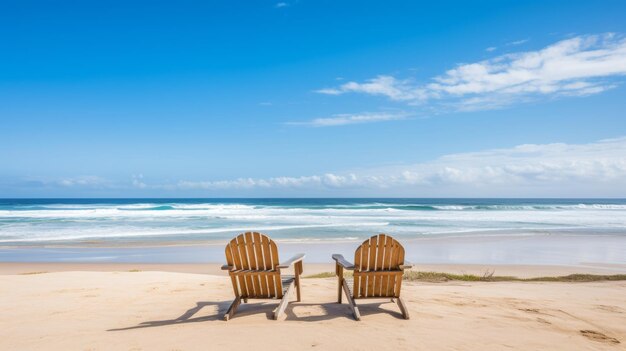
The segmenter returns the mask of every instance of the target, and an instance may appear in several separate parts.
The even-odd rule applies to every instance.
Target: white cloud
[[[513,41],[506,44],[508,46],[515,46],[523,44],[529,41],[529,39],[523,39],[521,40]]]
[[[626,41],[624,37],[612,34],[582,36],[560,41],[541,50],[502,55],[489,60],[459,65],[439,76],[433,77],[431,83],[417,84],[408,79],[399,79],[393,76],[381,75],[362,83],[348,82],[335,88],[327,88],[316,91],[323,94],[336,95],[348,93],[359,93],[377,96],[383,96],[395,101],[417,104],[436,101],[463,109],[478,109],[500,107],[510,104],[544,97],[563,96],[583,96],[599,93],[617,86],[616,79],[626,75]]]
[[[330,117],[322,118],[318,118],[305,122],[290,122],[289,125],[303,125],[315,127],[323,127],[340,126],[352,124],[357,124],[381,122],[406,119],[409,115],[401,111],[397,113],[383,112],[365,112],[367,113],[353,114],[337,114]]]
[[[132,178],[132,183],[133,187],[141,189],[145,189],[148,185],[143,181],[143,174],[139,174],[137,175],[133,175]]]
[[[470,197],[626,197],[626,136],[584,144],[553,143],[549,144],[524,144],[509,148],[446,155],[433,160],[414,164],[398,165],[298,176],[280,176],[265,178],[246,177],[220,180],[187,180],[145,183],[141,174],[132,177],[132,182],[125,180],[117,182],[94,176],[67,178],[51,181],[35,181],[31,179],[6,185],[12,188],[56,189],[65,194],[70,187],[82,193],[88,190],[105,190],[116,191],[120,194],[168,194],[185,195],[253,196],[260,194],[267,196],[335,196]]]
[[[275,4],[275,8],[283,8],[289,6],[289,4],[285,2],[279,2]]]
[[[497,47],[489,47],[484,50],[488,52],[492,52],[498,49],[497,48]]]
[[[337,88],[327,88],[318,90],[315,92],[331,95],[338,95],[350,92],[359,93],[363,93],[371,95],[376,95],[385,96],[393,100],[402,101],[421,99],[425,97],[423,89],[417,89],[412,86],[408,80],[399,80],[391,76],[381,75],[363,83],[349,82],[344,84]]]
[[[69,178],[63,178],[51,183],[60,185],[64,187],[101,187],[109,185],[109,181],[101,177],[95,176],[89,175],[91,176],[81,176]],[[43,183],[50,183],[45,181]]]
[[[339,175],[328,173],[323,175],[319,175],[295,177],[276,177],[264,179],[244,178],[240,178],[232,180],[210,181],[181,181],[176,185],[181,189],[202,189],[213,190],[236,189],[271,188],[302,188],[321,187],[334,188],[353,187],[357,182],[356,175],[352,174],[344,175]]]
[[[270,189],[274,191],[282,189],[303,190],[328,189],[357,189],[362,195],[379,194],[400,194],[404,196],[445,196],[626,196],[626,137],[585,144],[526,144],[507,149],[497,149],[478,152],[453,154],[444,156],[432,161],[409,165],[375,168],[365,170],[298,177],[246,178],[231,180],[197,182],[191,181],[181,181],[176,186],[181,189],[228,190],[245,189]]]

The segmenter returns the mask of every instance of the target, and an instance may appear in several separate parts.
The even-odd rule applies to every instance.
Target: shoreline
[[[544,265],[580,267],[617,264],[626,266],[626,235],[600,235],[596,234],[582,235],[549,235],[489,236],[423,237],[419,238],[399,239],[405,248],[407,260],[415,264],[486,265]],[[157,264],[205,264],[211,262],[223,262],[225,241],[192,245],[158,246],[83,247],[0,247],[0,262],[16,262],[100,263]],[[280,258],[284,260],[296,254],[306,253],[306,263],[332,263],[331,255],[337,253],[341,254],[350,259],[354,256],[354,251],[361,240],[329,242],[292,242],[277,240]]]
[[[70,240],[59,240],[35,242],[27,244],[23,243],[0,243],[0,250],[19,249],[118,249],[180,247],[224,246],[230,239],[223,238],[207,240],[194,239],[184,240],[145,240],[125,241],[118,238],[109,238],[100,240],[78,240],[74,242]],[[624,231],[618,230],[596,231],[592,232],[568,230],[541,230],[532,232],[524,231],[519,232],[496,230],[464,231],[442,234],[420,234],[412,236],[406,236],[400,235],[396,237],[403,242],[424,241],[459,240],[492,240],[537,237],[558,237],[565,238],[569,237],[588,238],[626,238],[626,228]],[[359,244],[368,238],[324,238],[316,239],[312,238],[304,239],[286,238],[278,237],[271,239],[280,245],[340,244],[351,243]]]
[[[170,234],[162,236],[124,236],[105,238],[93,238],[58,240],[14,241],[0,241],[0,249],[21,249],[56,248],[65,249],[98,248],[103,249],[126,248],[192,247],[203,246],[218,246],[225,245],[232,237],[223,237],[211,239],[202,239],[176,238]],[[393,236],[404,242],[421,241],[460,240],[476,240],[505,239],[535,237],[577,237],[588,238],[607,237],[626,238],[626,228],[596,228],[592,230],[576,228],[554,228],[552,229],[525,229],[521,230],[485,229],[467,230],[438,233],[416,234],[402,234]],[[279,244],[294,245],[360,243],[368,237],[337,237],[305,238],[290,238],[279,236],[272,236],[273,240]],[[233,237],[241,233],[237,231],[233,231]],[[265,230],[260,232],[267,234]]]
[[[192,263],[70,263],[48,262],[0,262],[0,275],[34,275],[67,272],[150,272],[199,274],[215,276],[228,276],[220,268],[223,262]],[[492,272],[496,275],[505,276],[512,276],[520,278],[532,278],[550,276],[563,276],[573,274],[626,274],[626,265],[614,264],[590,264],[583,266],[545,265],[509,265],[463,264],[415,264],[411,271],[432,272],[442,272],[456,274],[469,274],[481,276],[487,272]],[[334,272],[335,267],[333,263],[308,263],[304,263],[304,277],[327,272]]]

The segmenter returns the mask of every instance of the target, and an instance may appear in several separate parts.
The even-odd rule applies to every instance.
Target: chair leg
[[[398,297],[397,299],[397,303],[404,318],[404,319],[408,320],[410,318],[408,310],[404,301],[402,298]]]
[[[355,319],[355,320],[360,321],[360,313],[358,308],[353,298],[350,294],[349,289],[347,283],[345,279],[343,279],[342,282],[343,289],[345,293],[346,297],[346,299]]]
[[[343,267],[342,267],[338,264],[336,264],[336,272],[338,279],[338,303],[341,304],[342,302],[342,293],[343,275]]]
[[[288,304],[289,300],[290,297],[294,289],[295,282],[291,282],[289,285],[278,306],[274,312],[274,320],[278,320],[281,317],[285,310]]]
[[[297,297],[296,301],[299,302],[301,301],[301,294],[300,281],[299,277],[297,278],[296,279],[296,297]]]
[[[224,318],[225,321],[227,321],[233,317],[235,313],[237,308],[239,305],[241,301],[241,299],[238,295],[231,304],[223,318]]]
[[[300,275],[302,268],[302,262],[298,262],[297,264],[296,262],[295,273],[295,280],[296,290],[297,302],[300,302],[301,300],[301,294],[300,279]]]

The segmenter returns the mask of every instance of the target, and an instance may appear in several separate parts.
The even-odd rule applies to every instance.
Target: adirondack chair
[[[360,320],[360,313],[355,301],[356,299],[373,298],[390,298],[396,301],[404,318],[409,320],[409,314],[405,304],[400,294],[404,269],[412,268],[404,261],[405,251],[401,244],[391,237],[385,234],[379,234],[372,237],[362,243],[355,252],[354,264],[350,263],[341,254],[335,254],[331,256],[336,262],[336,272],[338,279],[338,303],[342,303],[342,289],[345,294],[350,308],[356,320]],[[350,280],[344,278],[344,269],[353,271],[354,278]]]
[[[303,262],[304,254],[298,254],[286,262],[279,263],[278,252],[275,242],[267,236],[257,232],[246,232],[231,240],[225,248],[225,252],[227,264],[222,266],[222,270],[227,270],[232,281],[235,298],[224,316],[224,320],[228,321],[233,317],[242,300],[247,303],[248,299],[280,299],[279,305],[274,311],[273,319],[278,319],[283,313],[288,303],[289,298],[295,288],[297,295],[297,301],[301,301],[300,282],[300,276],[303,271]],[[286,269],[294,265],[295,276],[281,275],[281,269]]]

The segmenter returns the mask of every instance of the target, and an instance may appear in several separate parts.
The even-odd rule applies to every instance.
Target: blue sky
[[[2,2],[0,10],[0,197],[25,197],[418,196],[626,197],[626,3],[622,1],[532,1],[434,2],[298,1],[115,2],[62,2],[36,1]]]

